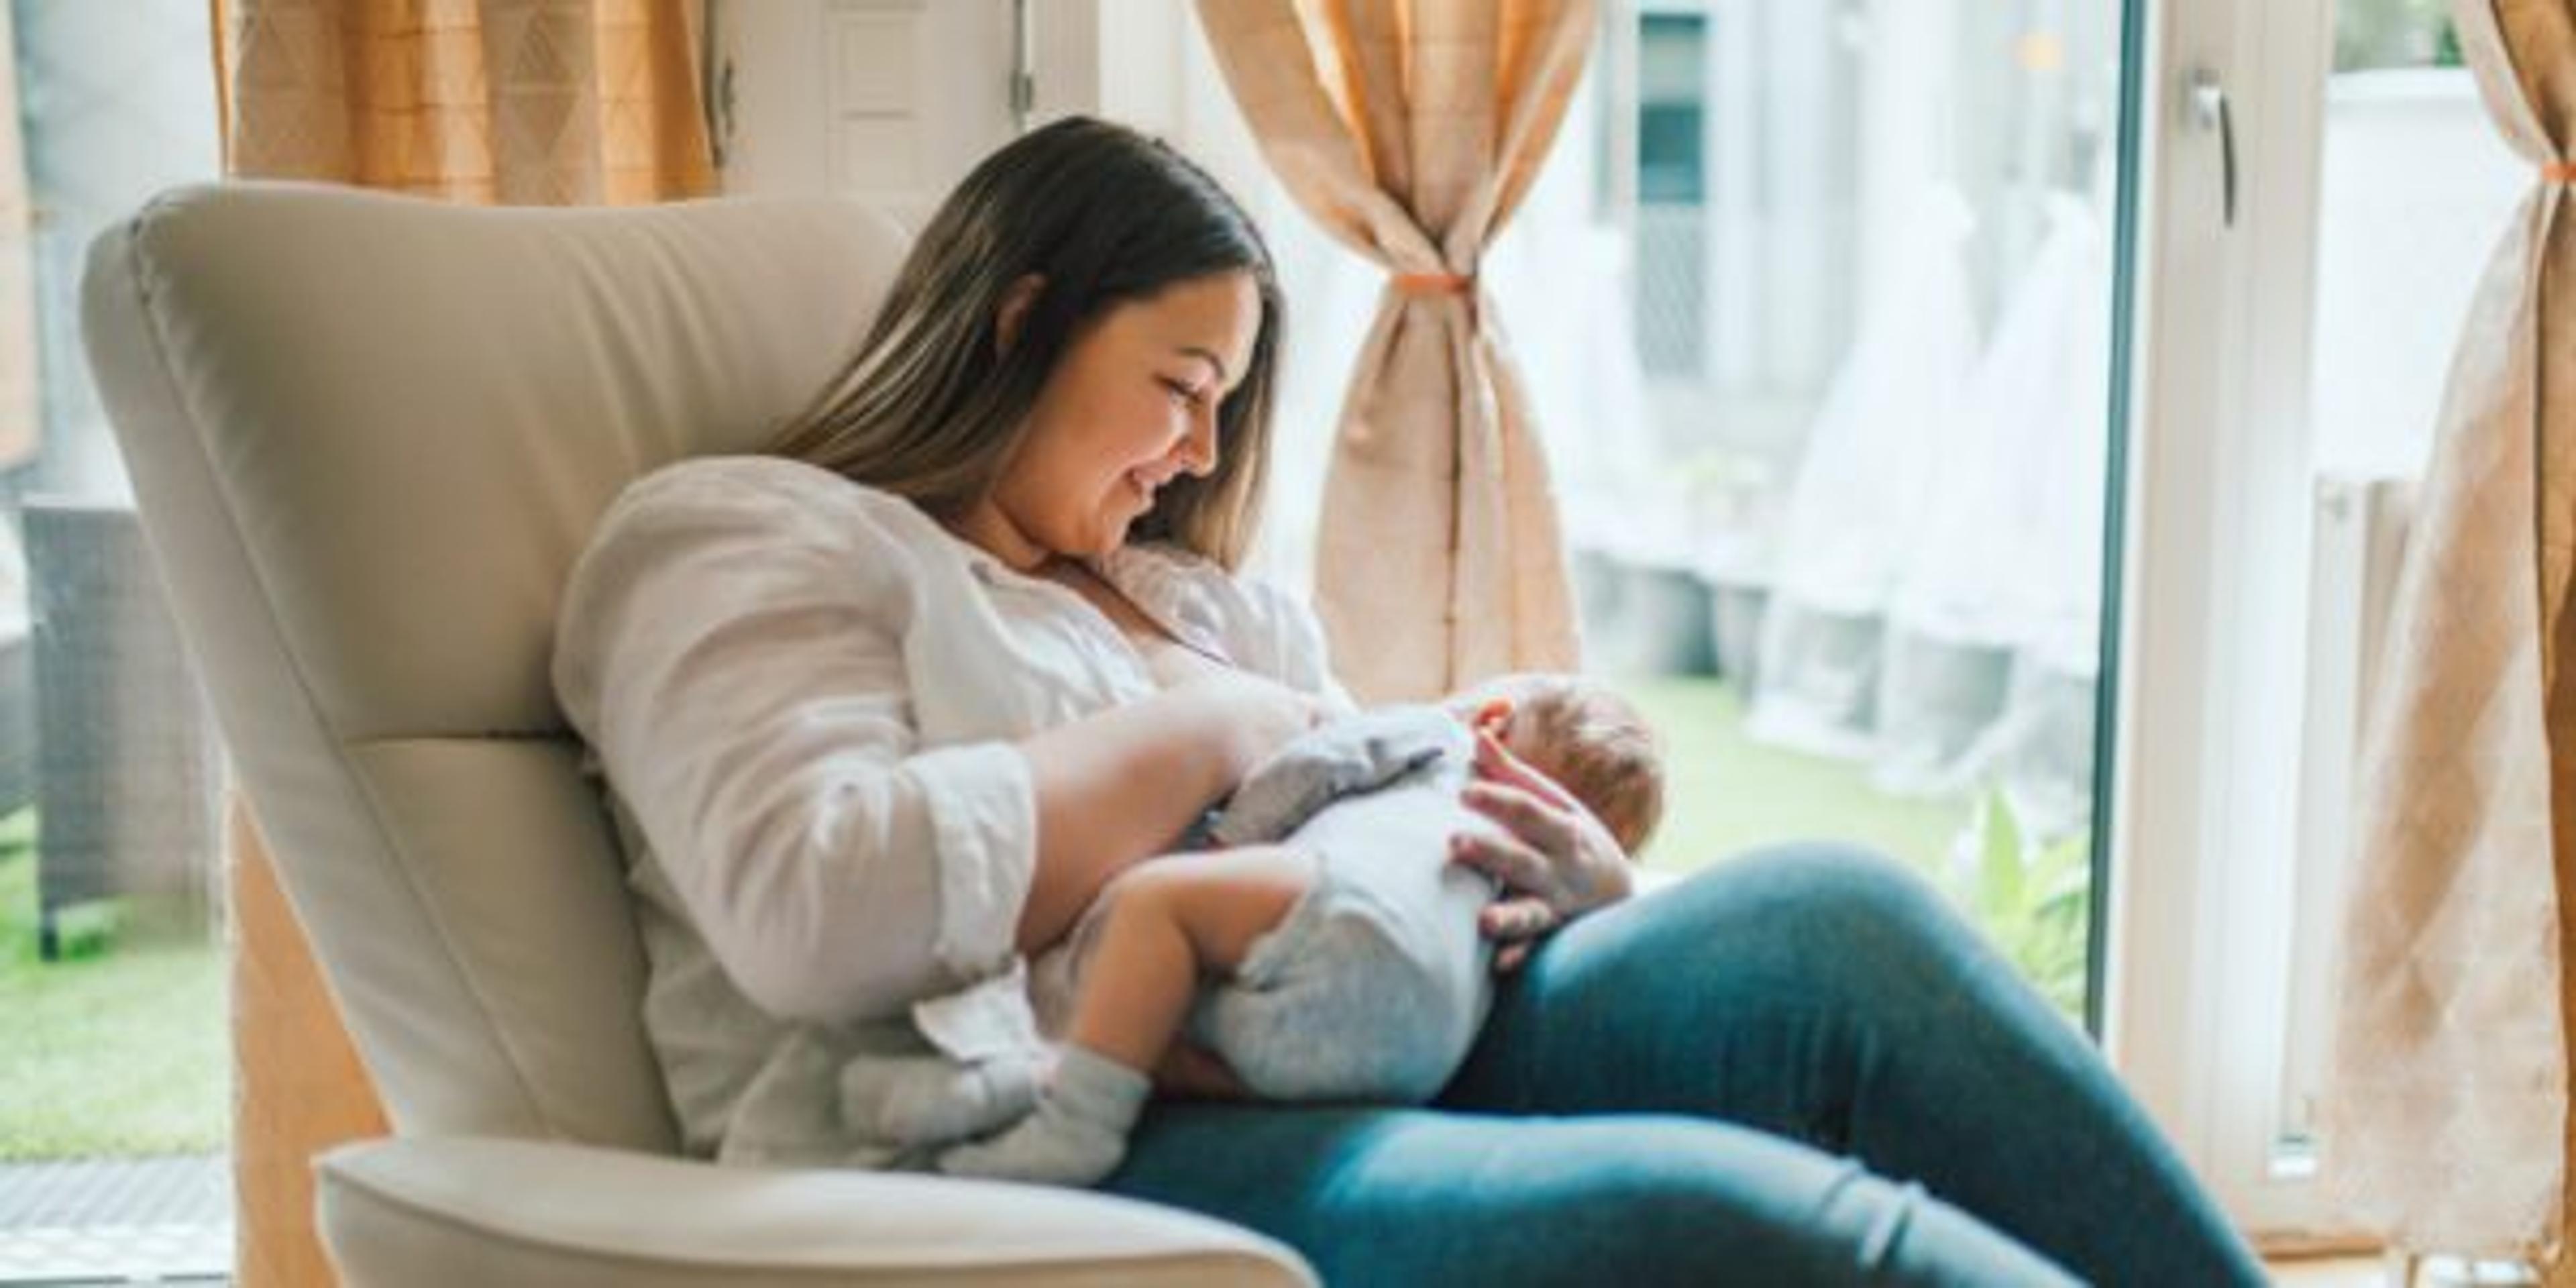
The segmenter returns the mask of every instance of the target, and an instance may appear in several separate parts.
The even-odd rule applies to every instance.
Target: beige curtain
[[[2576,508],[2576,227],[2568,217],[2569,146],[2576,145],[2576,17],[2565,0],[2453,0],[2462,46],[2501,130],[2541,180],[2514,220],[2477,296],[2458,352],[2392,618],[2385,674],[2369,718],[2332,1068],[2324,1105],[2325,1173],[2356,1218],[2407,1250],[2555,1260],[2549,1282],[2576,1283],[2563,1254],[2568,1223],[2569,1053],[2566,895],[2576,860],[2576,688],[2564,664],[2576,655],[2568,589]]]
[[[329,180],[471,202],[515,204],[624,204],[704,195],[716,187],[699,93],[698,0],[216,0],[228,172],[239,176]]]
[[[32,205],[25,162],[15,72],[15,39],[10,14],[0,5],[0,102],[12,107],[0,116],[0,470],[31,461],[41,447],[37,326],[34,291],[32,233],[36,215]],[[0,569],[0,591],[8,590],[6,569]]]
[[[1352,378],[1328,475],[1317,558],[1317,599],[1344,681],[1370,701],[1427,697],[1500,671],[1575,666],[1578,646],[1554,503],[1524,389],[1476,275],[1482,254],[1534,180],[1580,75],[1595,30],[1592,0],[1199,0],[1198,12],[1234,97],[1287,190],[1334,235],[1392,274]]]
[[[625,204],[707,195],[716,188],[699,96],[698,0],[215,0],[216,66],[228,174],[351,183],[470,203]],[[344,1031],[257,833],[236,801],[231,872],[238,1280],[247,1285],[323,1285],[333,1281],[312,1229],[311,1156],[341,1141],[385,1132],[385,1115]]]

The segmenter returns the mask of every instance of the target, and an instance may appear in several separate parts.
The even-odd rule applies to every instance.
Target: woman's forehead
[[[1176,357],[1201,350],[1221,365],[1223,378],[1230,382],[1242,376],[1260,323],[1261,302],[1251,274],[1238,272],[1193,279],[1175,284],[1122,310],[1141,341],[1164,349]]]

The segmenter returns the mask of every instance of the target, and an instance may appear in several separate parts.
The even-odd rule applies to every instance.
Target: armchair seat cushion
[[[347,1282],[581,1286],[886,1284],[935,1282],[946,1285],[1301,1285],[1313,1282],[1293,1251],[1230,1225],[1157,1206],[1080,1191],[861,1171],[779,1171],[733,1168],[588,1146],[492,1138],[422,1138],[371,1142],[334,1150],[319,1161],[322,1221]]]

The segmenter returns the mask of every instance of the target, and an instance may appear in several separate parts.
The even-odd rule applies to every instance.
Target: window
[[[1551,166],[1591,166],[1619,226],[1641,427],[1615,436],[1636,458],[1607,464],[1592,407],[1552,420],[1583,577],[1593,664],[1623,675],[1706,781],[1683,784],[1655,862],[1686,867],[1772,840],[1842,836],[1894,853],[1945,884],[2071,1015],[2084,1006],[2107,456],[2119,46],[2116,8],[2045,3],[1992,5],[1657,1],[1607,6],[1590,110],[1618,119],[1592,138],[1634,137],[1634,156],[1560,157]],[[1565,366],[1519,343],[1537,383]],[[1546,234],[1514,229],[1496,257]],[[1528,313],[1504,311],[1518,341]]]
[[[1550,451],[1585,619],[1588,665],[1615,676],[1661,726],[1685,772],[1649,862],[1679,870],[1788,838],[1847,837],[1903,858],[1952,891],[2072,1016],[2085,1006],[2109,395],[2122,21],[2116,6],[1785,0],[1623,0],[1601,6],[1602,37],[1545,169],[1483,265]],[[1292,581],[1307,574],[1326,443],[1382,275],[1317,231],[1261,164],[1195,31],[1182,138],[1256,208],[1293,297],[1278,474],[1261,566]]]
[[[232,1264],[228,1160],[229,1065],[220,944],[218,750],[163,608],[79,343],[78,280],[89,240],[158,190],[218,173],[207,6],[200,0],[40,0],[13,5],[17,110],[34,213],[31,241],[41,421],[35,454],[0,477],[0,720],[0,1006],[11,1032],[0,1048],[0,1279],[115,1279],[225,1274]]]
[[[1701,375],[1705,368],[1708,297],[1699,211],[1706,200],[1705,114],[1708,17],[1698,14],[1647,15],[1640,24],[1635,217],[1640,259],[1664,271],[1641,275],[1633,300],[1639,359],[1647,373],[1661,377]]]

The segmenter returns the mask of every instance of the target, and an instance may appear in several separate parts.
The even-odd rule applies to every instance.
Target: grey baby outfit
[[[1495,889],[1485,876],[1448,862],[1448,838],[1460,830],[1497,828],[1458,799],[1472,773],[1473,735],[1452,716],[1429,707],[1370,712],[1302,737],[1253,772],[1204,837],[1221,846],[1283,841],[1312,859],[1312,881],[1279,924],[1255,940],[1232,977],[1199,989],[1186,1034],[1227,1063],[1252,1094],[1274,1100],[1356,1100],[1414,1103],[1431,1099],[1463,1060],[1491,1004],[1490,953],[1476,926]],[[1111,900],[1096,900],[1064,944],[1020,972],[912,1008],[915,1023],[939,1054],[849,1062],[840,1072],[840,1128],[887,1149],[898,1165],[930,1165],[951,1173],[1087,1185],[1115,1168],[1150,1089],[1147,1076],[1070,1043],[1058,1047],[1050,1074],[1043,1035],[1060,1035],[1074,1008],[1083,967],[1103,932]]]
[[[1450,835],[1497,826],[1460,803],[1459,792],[1472,777],[1473,735],[1457,718],[1433,706],[1376,709],[1302,736],[1252,773],[1207,831],[1220,847],[1282,841],[1314,857],[1313,883],[1278,926],[1257,940],[1232,978],[1203,987],[1187,1023],[1189,1036],[1225,1061],[1254,1095],[1279,1100],[1344,1099],[1419,1103],[1433,1097],[1462,1061],[1491,1004],[1490,947],[1477,931],[1478,913],[1495,895],[1489,879],[1448,861]],[[1089,910],[1063,947],[1037,961],[1031,983],[1043,1028],[1058,1031],[1105,912],[1105,900]]]

